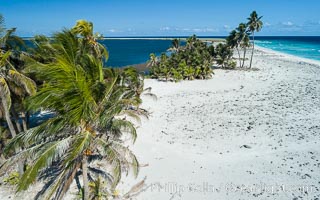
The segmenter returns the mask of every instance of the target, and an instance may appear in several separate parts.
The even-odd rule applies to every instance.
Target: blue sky
[[[137,0],[47,0],[0,0],[0,11],[4,16],[6,20],[6,28],[17,27],[19,36],[31,36],[37,34],[44,34],[48,35],[65,27],[72,27],[78,19],[85,19],[93,22],[95,27],[95,31],[102,33],[105,36],[171,36],[196,34],[202,36],[218,36],[227,34],[241,22],[245,22],[251,11],[256,10],[258,14],[263,16],[264,27],[258,35],[320,35],[320,0],[210,0],[195,0],[191,1],[185,0],[159,0],[157,1]]]

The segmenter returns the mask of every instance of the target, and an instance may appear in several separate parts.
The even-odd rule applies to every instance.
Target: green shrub
[[[211,67],[213,63],[212,54],[215,54],[214,47],[207,46],[207,44],[196,38],[195,35],[187,39],[187,42],[185,46],[181,46],[177,44],[177,40],[175,40],[172,48],[169,49],[175,49],[171,52],[171,56],[169,57],[165,54],[161,55],[159,60],[154,58],[154,54],[150,54],[150,61],[148,62],[151,66],[150,72],[150,76],[153,78],[160,79],[168,81],[170,80],[177,81],[183,80],[204,79],[211,78],[213,73]]]
[[[236,61],[232,60],[228,62],[227,67],[229,69],[235,69],[236,67],[236,63],[237,65]]]

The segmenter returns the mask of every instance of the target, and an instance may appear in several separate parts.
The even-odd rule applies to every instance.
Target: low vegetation
[[[212,55],[210,54],[209,47],[203,42],[196,38],[195,34],[194,36],[188,38],[185,46],[180,46],[180,41],[177,39],[173,40],[172,45],[170,49],[170,56],[164,53],[158,58],[153,54],[150,55],[150,59],[149,63],[150,69],[150,77],[166,81],[171,80],[176,81],[183,80],[206,79],[211,78],[213,73],[211,66],[213,62]]]

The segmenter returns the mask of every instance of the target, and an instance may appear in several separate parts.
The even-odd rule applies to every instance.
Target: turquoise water
[[[259,46],[271,49],[277,51],[297,56],[310,59],[316,60],[320,61],[320,37],[318,36],[310,36],[306,37],[302,36],[296,37],[290,36],[292,37],[257,37],[256,40],[256,44]]]

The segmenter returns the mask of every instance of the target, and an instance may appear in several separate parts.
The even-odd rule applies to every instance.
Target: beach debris
[[[248,145],[245,144],[245,145],[240,146],[240,148],[244,148],[251,149],[252,147]]]
[[[300,178],[304,179],[308,178],[306,177],[311,178],[311,175],[307,174],[304,175]]]

